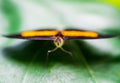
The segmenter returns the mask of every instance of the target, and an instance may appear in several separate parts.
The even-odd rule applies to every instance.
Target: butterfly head
[[[63,46],[62,45],[64,44],[64,41],[62,37],[58,36],[56,36],[54,40],[54,42],[55,46],[59,48]]]

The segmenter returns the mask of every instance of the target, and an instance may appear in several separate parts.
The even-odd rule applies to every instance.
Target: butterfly
[[[72,53],[62,48],[63,45],[65,40],[76,40],[81,39],[79,40],[88,39],[96,39],[111,38],[116,36],[114,35],[106,35],[100,34],[97,32],[87,30],[71,29],[62,30],[48,29],[43,29],[39,30],[36,30],[24,31],[20,33],[16,34],[4,35],[5,37],[12,38],[24,39],[31,40],[52,40],[54,44],[54,45],[57,47],[51,50],[48,50],[47,56],[48,58],[49,53],[50,53],[58,49],[59,48],[63,51],[71,55],[72,55]]]

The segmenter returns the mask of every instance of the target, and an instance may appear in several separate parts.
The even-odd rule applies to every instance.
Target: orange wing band
[[[95,38],[98,37],[98,33],[94,32],[86,31],[63,31],[61,32],[64,36],[77,37],[91,37]]]
[[[49,31],[50,30],[46,30],[44,31],[30,31],[22,32],[21,35],[23,37],[29,37],[42,36],[53,36],[57,34],[57,31],[53,30]]]

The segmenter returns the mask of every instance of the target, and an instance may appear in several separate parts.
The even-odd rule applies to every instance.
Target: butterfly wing
[[[97,39],[110,38],[117,36],[115,35],[103,35],[93,31],[81,30],[67,29],[69,30],[64,30],[61,32],[64,37],[64,40],[72,40],[75,39],[73,40],[82,39]]]
[[[33,40],[53,40],[55,35],[57,34],[57,31],[55,30],[49,30],[45,29],[47,30],[40,30],[26,31],[22,32],[18,34],[4,35],[3,36],[10,38],[24,39]]]

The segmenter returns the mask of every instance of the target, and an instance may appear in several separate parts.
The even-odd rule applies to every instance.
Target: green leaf
[[[120,51],[119,53],[120,48],[119,41],[120,43],[120,38],[118,37],[112,39],[92,40],[79,40],[65,41],[63,48],[71,52],[73,56],[71,56],[68,54],[59,49],[54,52],[50,53],[49,56],[48,65],[45,64],[48,50],[54,49],[55,47],[53,43],[53,41],[26,41],[14,40],[10,39],[6,40],[5,38],[1,37],[0,40],[0,48],[0,83],[119,83],[120,81]],[[118,15],[119,10],[109,8],[109,7],[106,3],[106,7],[102,5],[101,7],[99,3],[93,3],[92,5],[95,4],[95,5],[91,7],[91,4],[79,3],[82,7],[78,5],[77,4],[77,8],[73,2],[73,4],[60,1],[54,3],[58,3],[57,5],[53,4],[54,2],[45,0],[47,1],[42,1],[42,0],[36,4],[31,1],[19,1],[15,2],[14,0],[2,0],[3,2],[2,7],[1,5],[2,11],[2,15],[4,15],[9,24],[9,28],[8,26],[5,31],[8,33],[14,33],[27,29],[28,26],[33,26],[28,29],[35,29],[34,26],[38,26],[43,27],[43,25],[40,25],[36,23],[31,23],[35,21],[35,22],[39,21],[40,24],[44,23],[47,28],[50,22],[50,24],[53,22],[53,26],[55,26],[54,24],[58,22],[58,25],[63,24],[75,27],[74,25],[76,25],[80,28],[79,23],[86,28],[84,29],[91,29],[91,27],[93,27],[92,29],[102,33],[117,34],[119,35],[119,28],[116,28],[120,26],[120,25],[114,22],[119,22],[119,13]],[[63,6],[68,9],[64,9],[60,10],[59,7],[63,7]],[[34,10],[38,8],[39,10],[40,8],[41,14],[39,14],[38,10]],[[77,19],[81,14],[81,17],[82,21],[78,19]],[[96,25],[89,25],[93,23],[94,21]],[[88,28],[87,28],[83,25],[87,25]],[[87,17],[86,20],[82,18]],[[96,19],[91,19],[91,17],[93,17]],[[110,10],[106,12],[105,13],[106,10]],[[65,12],[66,12],[67,10],[67,16]],[[98,28],[93,28],[96,26]],[[46,20],[41,20],[41,19],[45,19]],[[99,4],[99,8],[97,5]],[[31,8],[30,10],[29,8],[30,6]],[[101,8],[105,8],[105,10],[103,9]],[[2,32],[4,33],[4,29]],[[1,19],[0,22],[2,23]],[[103,12],[104,10],[105,14]],[[43,16],[46,15],[46,17]],[[95,8],[96,5],[97,7]],[[75,8],[70,8],[73,7]],[[23,14],[25,15],[20,15]],[[57,26],[60,27],[62,26]],[[55,28],[58,29],[60,28]],[[28,7],[28,11],[27,10]]]

